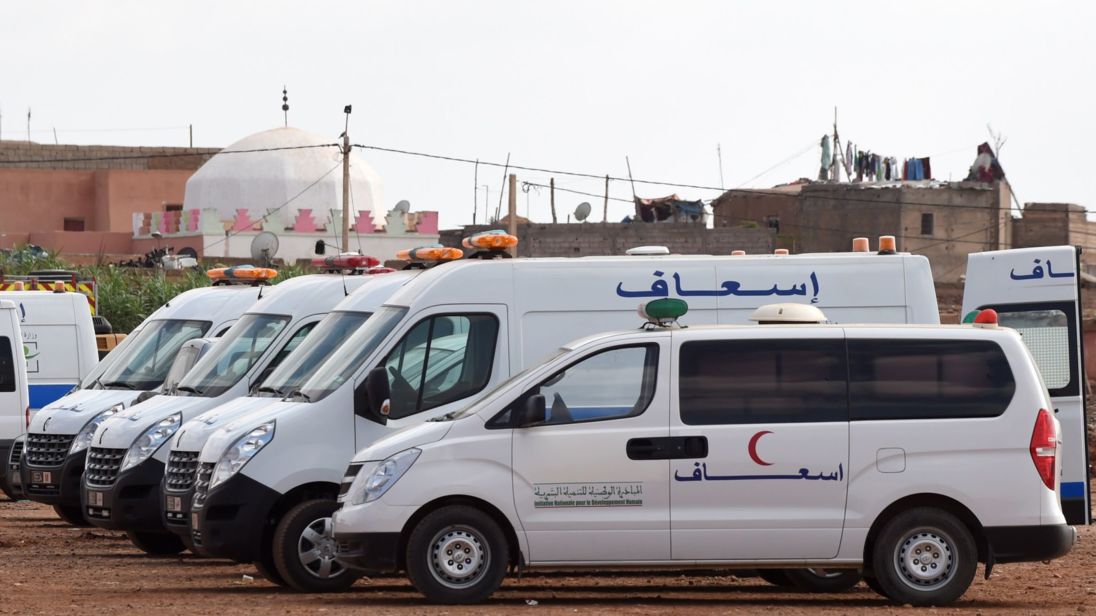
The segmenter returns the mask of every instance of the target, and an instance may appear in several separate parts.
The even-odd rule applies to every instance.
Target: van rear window
[[[7,337],[0,337],[0,392],[14,392],[16,389],[16,379],[11,340]]]
[[[1015,391],[1014,377],[1004,352],[996,342],[981,340],[848,340],[850,388],[850,415],[852,420],[875,420],[990,417],[1001,415],[1010,403]]]
[[[679,387],[681,419],[686,425],[816,422],[848,421],[846,368],[844,339],[777,340],[696,341],[684,343],[680,352]]]

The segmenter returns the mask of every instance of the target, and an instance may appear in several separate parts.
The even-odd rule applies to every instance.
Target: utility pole
[[[552,220],[553,224],[557,223],[557,218],[555,206],[554,191],[554,178],[550,178],[550,203]]]
[[[478,166],[479,162],[477,157],[474,169],[474,192],[473,215],[472,224],[475,225],[476,217],[476,212],[478,204]]]
[[[603,216],[603,223],[608,223],[607,215],[609,196],[609,183],[610,179],[609,175],[605,175],[605,191],[604,195]]]
[[[508,233],[513,236],[517,237],[517,178],[516,174],[509,174],[508,219]],[[517,256],[517,246],[511,246],[510,250],[511,256]]]
[[[189,141],[189,147],[193,149],[193,125],[189,123],[188,127]]]
[[[342,236],[341,241],[342,243],[341,252],[348,252],[349,240],[349,227],[350,209],[349,205],[350,191],[349,175],[350,163],[349,157],[351,150],[348,129],[349,116],[352,110],[351,104],[344,107],[345,121],[342,150],[343,158],[342,164],[343,168],[342,203]]]
[[[721,154],[721,144],[717,144],[717,155],[719,167],[720,182],[721,190],[725,190],[724,184],[723,167],[722,159]]]

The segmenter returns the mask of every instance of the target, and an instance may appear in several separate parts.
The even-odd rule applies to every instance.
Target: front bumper
[[[194,487],[184,491],[167,490],[165,483],[161,483],[159,494],[159,499],[162,523],[164,528],[189,542],[192,532],[190,526],[193,499],[195,492]]]
[[[1056,525],[985,527],[984,532],[996,563],[1035,561],[1046,561],[1068,554],[1076,540],[1076,528],[1065,524]]]
[[[97,527],[115,530],[154,531],[162,531],[160,500],[160,486],[164,472],[164,463],[151,457],[135,467],[119,473],[113,485],[108,487],[89,486],[81,482],[81,503],[87,521]],[[102,502],[89,503],[89,496],[92,492],[102,495]]]
[[[370,573],[384,573],[398,571],[400,564],[400,547],[401,537],[400,533],[341,533],[335,532],[334,537],[337,544],[337,560],[349,569]]]
[[[25,455],[20,470],[21,481],[27,499],[50,505],[59,505],[69,507],[81,507],[81,491],[82,477],[85,467],[87,448],[74,454],[67,455],[60,466],[33,466],[27,463]]]
[[[272,510],[282,494],[238,472],[208,493],[200,507],[192,509],[190,517],[192,538],[194,544],[203,555],[228,558],[241,563],[250,563],[258,560],[264,539],[273,529]]]

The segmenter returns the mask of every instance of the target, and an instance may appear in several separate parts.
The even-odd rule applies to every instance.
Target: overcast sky
[[[832,130],[834,107],[838,107],[840,135],[864,148],[897,157],[930,156],[936,178],[962,180],[989,125],[1008,138],[1000,159],[1021,201],[1074,201],[1096,211],[1096,185],[1090,177],[1095,139],[1096,2],[778,2],[498,1],[210,2],[4,1],[0,6],[0,107],[3,139],[26,139],[26,108],[32,107],[32,139],[52,143],[54,127],[62,143],[187,145],[186,125],[193,123],[195,146],[223,146],[254,132],[282,125],[281,87],[289,87],[291,125],[336,138],[342,130],[342,106],[352,103],[351,136],[355,143],[502,162],[509,153],[514,164],[626,177],[626,154],[635,177],[719,187],[718,143],[722,146],[724,186],[766,187],[818,173],[819,137]],[[439,210],[445,228],[472,221],[473,166],[381,152],[364,152],[364,157],[383,178],[387,206],[406,198],[416,210]],[[549,221],[547,190],[519,195],[519,213]],[[639,185],[640,196],[715,197],[719,192]],[[479,183],[489,185],[490,209],[497,207],[502,171],[480,166]],[[594,202],[594,220],[601,219],[601,200],[557,193],[561,219],[583,199]],[[603,182],[556,176],[557,186],[601,194]],[[616,221],[632,211],[630,203],[613,202],[609,218]],[[547,174],[519,172],[519,180],[547,183]],[[613,196],[631,197],[628,183],[613,182]]]

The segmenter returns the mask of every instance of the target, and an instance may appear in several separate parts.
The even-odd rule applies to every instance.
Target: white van
[[[21,343],[22,337],[18,305],[10,300],[0,299],[0,461],[4,461],[7,467],[14,443],[23,437],[29,415],[29,392],[25,357]],[[0,490],[13,500],[17,498],[17,487],[12,485],[7,472],[1,472],[0,477]]]
[[[112,351],[76,390],[40,410],[31,420],[20,472],[26,498],[51,505],[60,516],[71,524],[86,525],[80,503],[80,481],[84,471],[86,452],[95,430],[103,420],[127,406],[144,393],[160,387],[180,347],[189,339],[218,335],[228,328],[258,296],[260,288],[245,286],[217,286],[189,290],[177,296],[158,309]]]
[[[464,408],[494,386],[577,336],[618,328],[621,322],[630,322],[640,301],[669,296],[690,298],[694,323],[742,323],[756,307],[777,299],[821,306],[837,321],[940,322],[929,264],[923,256],[846,253],[784,256],[639,256],[532,259],[467,260],[440,265],[424,272],[401,289],[350,338],[340,352],[324,363],[296,394],[235,418],[209,438],[199,457],[194,510],[189,521],[193,540],[203,553],[259,564],[261,570],[277,569],[277,579],[299,590],[322,591],[348,587],[355,578],[335,561],[329,521],[346,464],[354,452],[395,431]],[[387,417],[371,413],[364,384],[368,374],[378,368],[392,379],[393,405]]]
[[[1080,247],[1052,246],[971,254],[968,258],[963,309],[968,319],[980,309],[995,308],[1002,324],[1019,332],[1035,359],[1051,396],[1054,415],[1063,425],[1063,453],[1062,508],[1069,524],[1091,524],[1086,408],[1087,388],[1084,364],[1081,310]]]
[[[26,359],[29,386],[31,415],[69,393],[91,372],[99,361],[93,324],[87,298],[84,294],[74,292],[8,291],[0,292],[0,299],[12,301],[17,305],[23,336],[22,344]]]
[[[418,269],[371,276],[359,287],[335,306],[293,352],[247,395],[224,403],[187,421],[170,441],[162,487],[162,520],[164,527],[189,543],[191,535],[189,521],[199,455],[209,436],[237,417],[245,415],[295,392],[325,360],[346,351],[342,346],[394,292],[418,275]],[[263,570],[263,575],[269,578],[276,577],[276,570]]]
[[[380,440],[353,458],[343,505],[332,521],[341,563],[372,572],[405,569],[414,586],[434,603],[467,603],[483,600],[495,590],[511,567],[784,567],[863,568],[871,587],[899,604],[942,605],[958,599],[972,582],[978,562],[997,563],[1054,559],[1070,551],[1076,531],[1065,523],[1058,499],[1060,430],[1035,364],[1019,336],[983,317],[986,326],[914,326],[760,325],[749,327],[657,327],[595,336],[570,344],[539,366],[519,374],[471,407]]]
[[[186,549],[179,537],[165,530],[161,521],[160,494],[168,448],[163,446],[188,420],[223,403],[248,394],[283,359],[302,342],[322,318],[351,291],[365,283],[371,277],[317,274],[297,277],[268,288],[220,338],[212,350],[189,371],[170,392],[165,391],[103,420],[92,436],[81,487],[83,512],[89,523],[102,528],[124,530],[137,547],[150,554],[172,554]]]

